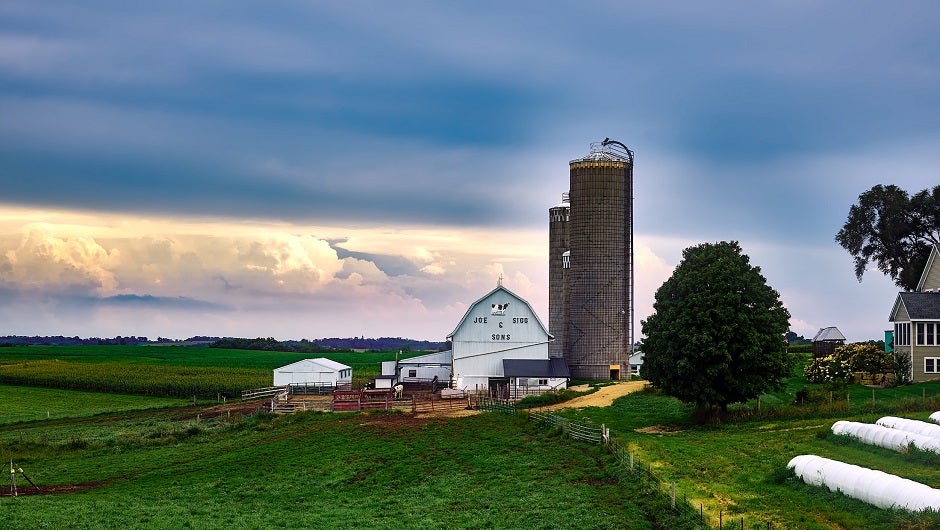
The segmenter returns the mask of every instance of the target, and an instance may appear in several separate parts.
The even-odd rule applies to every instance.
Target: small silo
[[[568,290],[567,275],[569,267],[570,248],[569,229],[570,214],[569,193],[563,194],[561,203],[549,209],[549,327],[555,339],[549,345],[549,357],[564,357],[568,316]]]
[[[567,324],[564,329],[564,355],[574,378],[593,379],[618,379],[629,375],[621,369],[628,361],[632,343],[633,297],[633,237],[632,214],[633,188],[633,153],[623,143],[607,140],[592,145],[590,153],[583,157],[570,161],[569,218],[567,224],[570,254],[570,264],[566,274],[567,300]],[[565,296],[564,289],[562,295],[552,292],[550,297]]]

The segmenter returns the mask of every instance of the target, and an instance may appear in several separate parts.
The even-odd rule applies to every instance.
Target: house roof
[[[351,369],[351,367],[341,363],[325,358],[316,358],[314,359],[304,359],[275,369],[275,371],[308,371],[306,372],[318,371],[322,372],[329,371],[337,371],[345,369]]]
[[[916,289],[918,292],[922,292],[924,289],[926,281],[933,266],[940,266],[940,252],[936,246],[932,247],[932,248],[929,256]]]
[[[898,305],[902,303],[911,321],[934,320],[940,320],[940,293],[936,292],[904,292],[899,294],[893,310],[889,319],[893,319],[897,313]]]
[[[484,300],[493,294],[498,291],[503,291],[518,301],[526,305],[535,320],[541,328],[548,336],[550,340],[554,338],[548,331],[528,302],[505,287],[500,284],[494,289],[471,304],[452,332],[446,336],[448,339],[452,338],[457,332],[466,319],[469,317],[474,308]]]
[[[535,377],[558,378],[571,378],[570,371],[564,358],[556,357],[546,359],[504,359],[503,363],[504,377]]]
[[[844,335],[839,331],[837,327],[828,327],[824,328],[821,328],[812,340],[812,342],[831,341],[845,341],[846,339]]]

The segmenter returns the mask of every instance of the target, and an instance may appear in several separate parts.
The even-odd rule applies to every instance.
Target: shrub
[[[852,365],[850,360],[839,354],[839,348],[832,354],[827,356],[814,359],[805,369],[804,374],[807,380],[812,383],[834,385],[844,385],[850,381],[852,374]]]
[[[886,374],[894,374],[894,357],[871,343],[857,343],[840,346],[835,350],[842,350],[842,354],[850,359],[853,371],[865,373],[870,384],[884,384],[886,380]]]

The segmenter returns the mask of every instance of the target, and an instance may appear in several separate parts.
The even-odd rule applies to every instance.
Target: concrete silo
[[[633,153],[623,143],[607,140],[592,145],[590,154],[569,162],[570,184],[567,221],[556,221],[564,217],[565,208],[558,206],[550,209],[550,331],[558,344],[552,354],[560,347],[574,378],[591,379],[617,379],[630,375],[624,368],[632,349],[633,291],[633,253],[632,196]],[[565,234],[568,238],[568,255],[557,256]],[[557,269],[560,256],[561,260],[560,276]]]
[[[549,298],[549,326],[555,339],[549,344],[549,357],[564,357],[566,331],[568,319],[568,291],[567,274],[569,269],[570,245],[569,227],[570,215],[569,193],[564,193],[560,204],[549,209]]]

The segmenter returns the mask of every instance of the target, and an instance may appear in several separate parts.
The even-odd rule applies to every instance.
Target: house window
[[[917,345],[937,345],[937,340],[936,323],[925,323],[921,322],[916,324],[917,336]]]
[[[910,346],[910,337],[911,325],[908,321],[904,323],[895,323],[895,346]]]
[[[940,372],[940,358],[936,357],[928,357],[924,359],[924,373],[936,373]]]
[[[540,386],[547,386],[548,382],[548,380],[546,379],[540,379],[539,378],[538,383]]]
[[[413,377],[411,378],[417,377],[417,373],[416,369],[411,369],[413,370],[409,370],[408,375],[409,373],[408,377]]]

